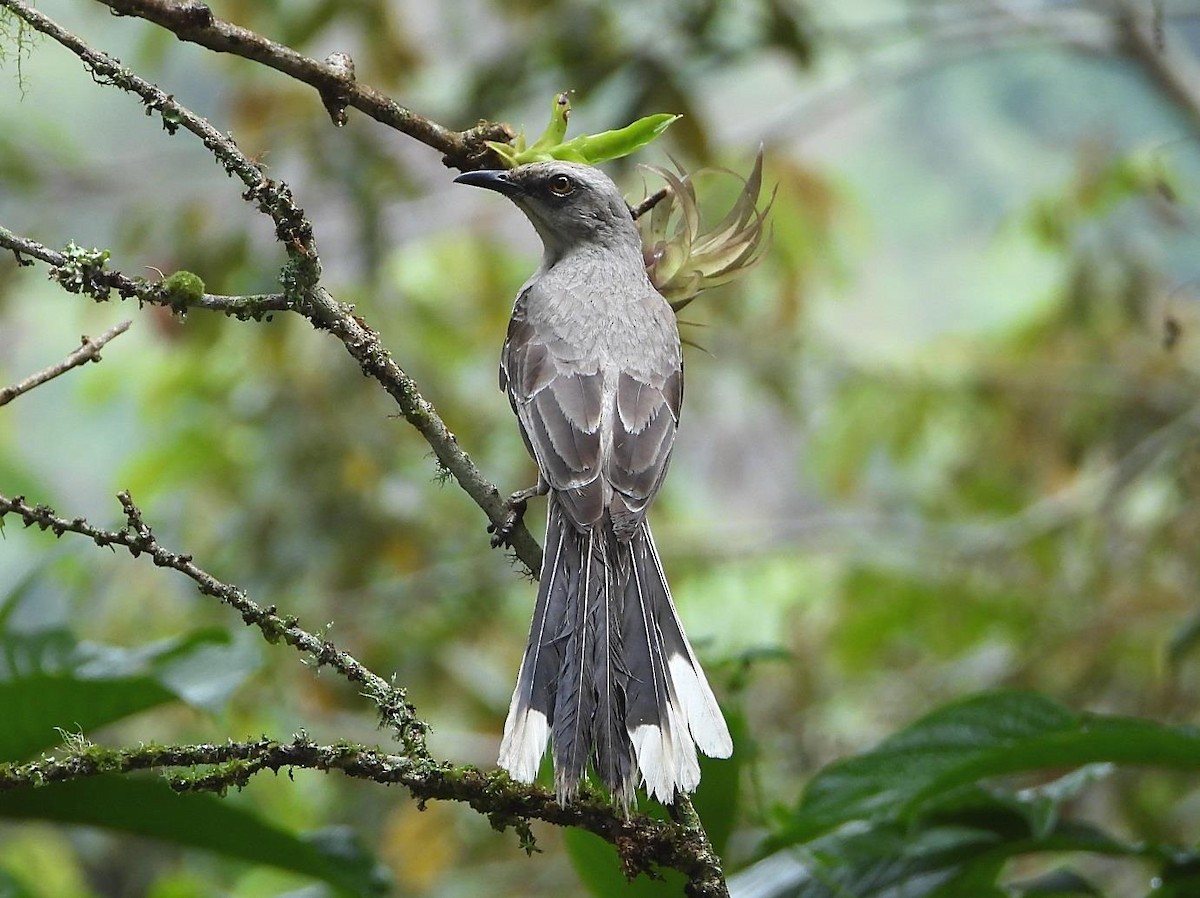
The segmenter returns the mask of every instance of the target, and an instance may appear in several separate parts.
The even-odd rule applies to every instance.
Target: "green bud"
[[[562,143],[565,137],[570,111],[570,102],[567,92],[557,94],[552,106],[550,122],[544,132],[533,145],[529,148],[529,152],[544,152]]]

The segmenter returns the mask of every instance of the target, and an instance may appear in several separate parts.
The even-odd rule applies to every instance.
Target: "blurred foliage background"
[[[574,88],[573,133],[617,127],[653,111],[685,115],[662,142],[610,169],[636,201],[647,178],[633,163],[748,166],[760,141],[774,198],[772,245],[751,275],[688,306],[688,397],[673,467],[652,518],[682,616],[723,701],[747,730],[738,743],[740,793],[726,802],[730,871],[748,863],[812,773],[959,695],[1000,686],[1038,689],[1072,707],[1196,722],[1200,505],[1200,363],[1196,191],[1200,183],[1200,7],[1184,1],[1136,8],[1160,16],[1162,58],[1186,77],[1177,90],[1123,31],[1119,3],[854,0],[832,6],[780,0],[454,0],[449,3],[219,0],[213,11],[314,57],[349,50],[361,79],[452,128],[489,118],[539,131],[552,93]],[[6,257],[0,261],[0,384],[19,380],[125,316],[135,325],[91,365],[19,399],[0,413],[0,491],[116,526],[116,490],[131,489],[162,541],[331,637],[381,674],[394,672],[433,729],[434,754],[491,768],[535,590],[487,541],[483,516],[453,484],[439,484],[429,450],[335,343],[289,315],[264,324],[87,303]],[[487,475],[507,491],[527,484],[533,471],[496,381],[496,359],[515,290],[537,262],[537,239],[507,204],[453,186],[436,153],[353,113],[346,129],[333,129],[312,90],[241,59],[219,56],[93,4],[45,0],[39,7],[209,118],[290,185],[315,226],[329,289],[376,328]],[[10,40],[0,88],[0,224],[52,246],[102,246],[127,275],[190,269],[218,293],[271,292],[282,260],[268,228],[195,140],[167,136],[127,94],[95,85],[74,58],[46,40],[18,60]],[[36,580],[38,606],[82,640],[132,647],[208,627],[229,632],[222,669],[244,672],[217,701],[183,701],[86,736],[114,744],[291,735],[379,742],[372,713],[352,690],[264,645],[179,578],[85,544],[23,531],[9,521],[0,544],[0,594]],[[555,830],[535,827],[543,853],[531,859],[467,808],[433,803],[423,813],[400,793],[300,771],[294,781],[262,777],[229,799],[295,831],[348,824],[392,871],[395,895],[564,895],[581,889]],[[261,895],[316,888],[298,876],[100,831],[24,823],[0,827],[0,868],[31,897]],[[1157,774],[1109,778],[1082,809],[1117,829],[1189,841],[1200,831],[1196,780]],[[1096,861],[1094,872],[1120,892],[1145,871]],[[699,185],[714,217],[731,198],[715,178]]]

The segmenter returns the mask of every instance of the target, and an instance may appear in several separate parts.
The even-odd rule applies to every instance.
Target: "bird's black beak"
[[[509,196],[522,192],[522,188],[512,180],[508,171],[502,170],[479,170],[465,173],[455,178],[455,182],[490,189]]]

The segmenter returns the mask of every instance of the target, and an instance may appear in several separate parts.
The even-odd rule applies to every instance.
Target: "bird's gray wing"
[[[507,394],[520,423],[525,442],[547,484],[559,494],[567,514],[578,527],[585,528],[601,518],[606,504],[601,439],[603,374],[593,348],[573,345],[548,327],[540,325],[529,316],[530,293],[538,288],[530,285],[517,299],[501,356],[500,385]]]
[[[681,357],[672,314],[665,301],[654,295],[646,298],[657,317],[669,320],[669,325],[659,320],[659,327],[650,329],[664,336],[661,341],[648,343],[650,351],[640,354],[635,363],[623,366],[616,384],[611,455],[607,467],[607,477],[615,493],[609,505],[618,535],[627,536],[642,520],[666,473],[674,443],[683,395],[683,374]]]
[[[530,285],[517,299],[501,358],[500,381],[518,417],[528,447],[548,485],[561,495],[567,513],[578,526],[586,527],[610,511],[618,535],[628,536],[642,519],[664,477],[673,446],[682,401],[683,377],[679,345],[671,308],[656,294],[648,294],[630,322],[637,349],[627,353],[606,396],[604,373],[596,346],[566,339],[553,328],[529,315],[538,285]],[[608,440],[601,425],[610,420]]]

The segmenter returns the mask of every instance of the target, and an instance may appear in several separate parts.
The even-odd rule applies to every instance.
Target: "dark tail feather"
[[[626,811],[633,798],[634,763],[650,793],[661,801],[671,803],[677,792],[692,792],[700,780],[696,748],[713,757],[728,757],[733,747],[723,716],[678,620],[647,524],[640,524],[629,544],[619,541],[608,525],[581,534],[565,517],[553,492],[549,498],[546,545],[537,601],[527,647],[505,725],[498,763],[517,780],[532,783],[552,733],[556,790],[561,804],[575,795],[589,763]]]
[[[626,581],[630,568],[628,547],[618,542],[610,528],[603,534],[607,555],[603,565],[604,577],[602,590],[589,594],[589,629],[594,633],[592,671],[596,702],[592,741],[594,746],[593,763],[596,772],[626,813],[634,797],[633,766],[633,751],[626,725],[627,693],[630,677],[624,656],[623,635],[623,607]]]
[[[696,748],[713,757],[728,757],[732,751],[732,740],[722,714],[679,621],[647,523],[641,523],[631,540],[632,568],[626,587],[624,607],[625,656],[630,672],[626,721],[638,768],[648,791],[663,803],[673,802],[676,792],[692,792],[700,780]]]
[[[529,783],[535,779],[544,753],[555,709],[555,689],[563,661],[563,633],[569,618],[574,617],[573,608],[580,568],[580,537],[565,517],[552,493],[548,501],[547,533],[538,594],[527,646],[505,724],[498,762],[516,780]]]
[[[548,737],[552,731],[556,790],[561,804],[575,795],[590,758],[598,775],[625,808],[632,799],[632,749],[625,725],[625,691],[629,676],[622,658],[621,638],[624,579],[620,557],[628,552],[606,526],[581,534],[565,517],[555,495],[549,495],[547,536],[538,597],[528,643],[506,724],[498,763],[517,780],[531,783],[536,776]]]
[[[553,743],[555,786],[560,804],[574,795],[585,772],[591,746],[596,699],[593,683],[594,640],[597,636],[589,622],[588,607],[591,595],[604,588],[605,571],[595,558],[598,550],[595,531],[587,534],[577,534],[580,540],[580,578],[577,591],[569,597],[563,635],[565,639],[561,667],[554,686]]]

